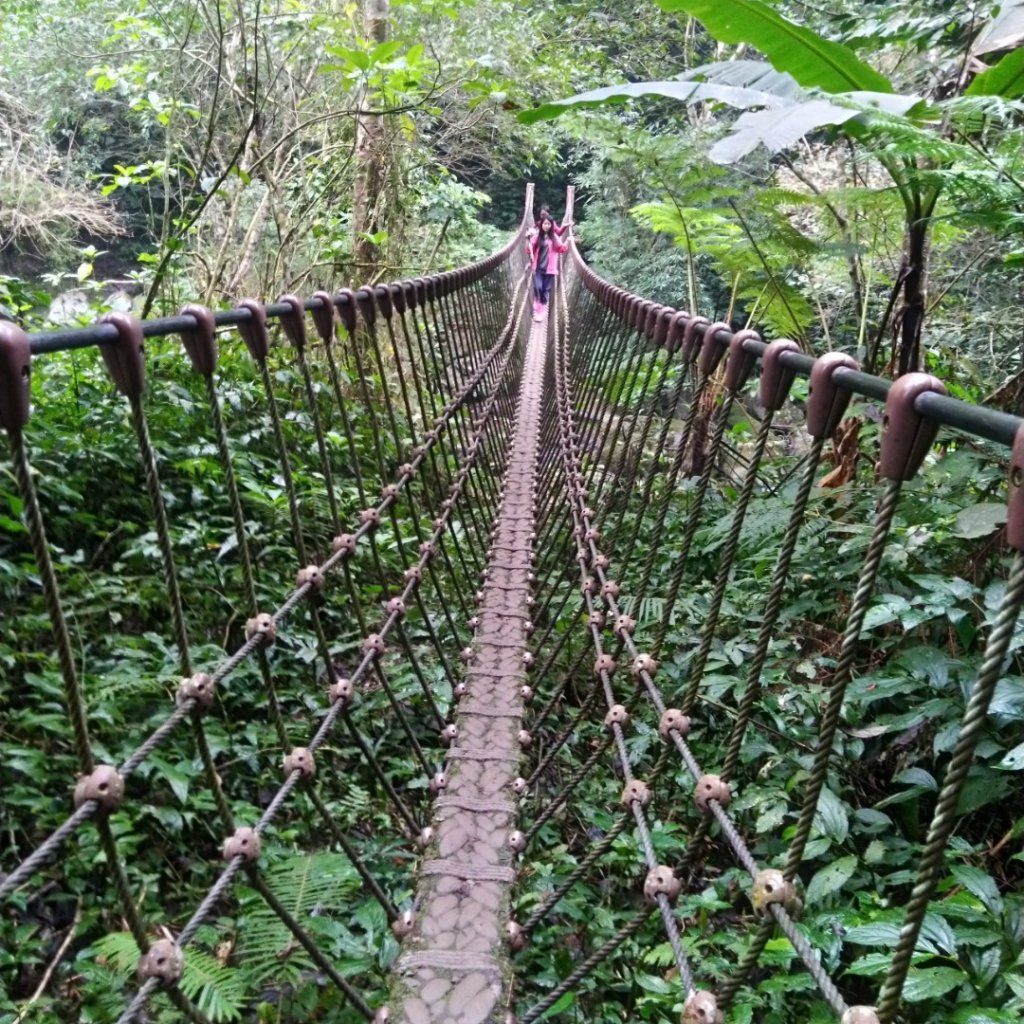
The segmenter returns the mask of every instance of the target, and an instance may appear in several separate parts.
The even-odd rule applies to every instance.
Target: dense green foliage
[[[758,324],[778,335],[792,335],[814,349],[838,347],[857,352],[873,369],[950,368],[949,349],[966,361],[956,368],[959,380],[991,389],[1014,379],[1005,397],[1017,399],[1018,356],[1013,331],[992,321],[990,311],[1016,299],[1019,239],[1020,82],[1013,72],[1020,53],[1020,6],[939,15],[910,1],[881,8],[812,10],[801,5],[663,0],[661,8],[702,18],[715,39],[760,49],[767,62],[736,51],[695,47],[659,68],[656,81],[640,81],[626,70],[625,81],[544,105],[522,116],[530,123],[568,111],[557,123],[585,140],[604,170],[615,152],[632,167],[629,204],[644,223],[673,237],[689,261],[686,279],[656,295],[668,304],[699,304],[710,290],[712,303],[701,310]],[[645,248],[619,221],[620,248]],[[984,323],[991,346],[979,348],[976,327]],[[642,276],[629,285],[650,294]],[[1007,356],[991,366],[995,351]],[[626,114],[618,106],[634,100]]]
[[[898,929],[899,911],[1002,583],[1002,473],[989,446],[956,445],[908,489],[864,632],[866,658],[844,708],[844,730],[808,853],[803,928],[848,991],[870,1000]],[[124,407],[90,353],[40,360],[32,431],[33,457],[81,664],[99,756],[117,761],[165,714],[178,674],[144,484]],[[1020,627],[965,800],[938,913],[930,916],[908,988],[909,1021],[1007,1022],[1020,1014],[1019,958],[1024,954],[1024,909],[1018,894],[1024,814],[1014,782],[1024,763],[1015,747],[1024,715],[1024,676],[1017,661],[1024,634]],[[757,859],[773,864],[782,854],[843,620],[870,526],[872,429],[864,427],[860,479],[813,495],[757,711],[758,727],[745,747],[734,809]],[[5,832],[19,848],[38,840],[63,818],[74,765],[58,673],[46,656],[48,630],[12,482],[0,484],[4,619],[0,653],[6,676],[3,711]],[[151,376],[162,383],[148,401],[198,662],[211,663],[240,642],[238,559],[200,389],[172,345],[151,345]],[[12,1009],[27,999],[72,922],[73,955],[25,1020],[113,1021],[128,988],[136,951],[112,900],[96,902],[110,882],[94,866],[102,856],[88,829],[79,851],[60,865],[69,886],[26,896],[23,912],[4,920],[2,977]],[[132,778],[127,809],[113,818],[144,918],[181,923],[218,864],[221,835],[188,731],[181,729]],[[237,1020],[255,998],[260,1020],[300,1020],[333,1010],[333,989],[308,983],[315,971],[256,893],[244,886],[197,939],[183,988],[217,1021]],[[263,875],[291,911],[316,925],[317,941],[364,992],[378,990],[397,950],[378,906],[367,899],[346,860],[323,850],[322,824],[300,794],[271,833]],[[715,764],[729,724],[719,707],[734,701],[759,625],[759,610],[793,494],[793,455],[778,451],[748,516],[692,743],[698,759]],[[688,864],[680,910],[686,944],[709,982],[742,956],[752,932],[744,877],[717,836],[702,851],[688,851],[687,777],[674,768],[659,785],[653,810],[658,858]],[[261,601],[279,601],[294,571],[286,503],[276,475],[272,434],[253,369],[233,345],[222,359],[222,391],[258,568]],[[519,999],[528,1006],[625,921],[638,905],[639,840],[627,829],[590,880],[576,885],[521,958]],[[235,672],[206,728],[233,811],[244,821],[257,815],[282,755],[257,672]],[[410,857],[398,823],[349,741],[340,736],[320,762],[319,792],[398,902],[408,899]],[[679,1008],[669,952],[654,921],[559,1008],[586,1020],[661,1020]],[[540,832],[517,896],[517,915],[525,917],[611,825],[621,783],[609,761]],[[691,557],[689,586],[669,633],[664,685],[669,693],[681,686],[697,640],[735,494],[725,479],[713,491]],[[273,374],[292,447],[307,534],[318,552],[331,531],[299,378],[282,349],[275,349]],[[272,663],[291,742],[301,742],[324,709],[316,641],[301,615],[275,647]],[[801,971],[756,976],[729,1019],[770,1023],[831,1020]],[[361,699],[356,721],[406,796],[427,792],[380,689]],[[590,754],[601,732],[597,716],[570,743],[523,812],[524,821]],[[339,663],[351,663],[360,634],[349,603],[336,594],[320,605]],[[585,701],[591,684],[584,633],[564,648],[545,686],[569,670],[568,707]],[[664,394],[639,395],[648,356],[605,383],[607,397],[625,409],[665,408]],[[424,747],[435,742],[415,679],[395,661],[389,677]],[[612,481],[605,517],[625,539],[639,514],[638,489]],[[649,599],[635,609],[639,635],[650,635],[662,614],[671,561],[657,567]],[[358,509],[346,442],[335,433],[330,441],[349,521]],[[649,715],[638,715],[629,755],[648,766],[661,747]],[[401,572],[396,543],[415,549],[415,535],[404,518],[401,535],[384,526],[378,540],[388,573]],[[663,547],[677,549],[687,514],[686,498],[673,503]],[[356,575],[369,608],[381,583],[364,556]],[[359,458],[367,476],[373,472],[366,417],[358,413]],[[424,649],[422,662],[442,701],[449,686]],[[793,952],[781,938],[769,946],[768,964],[789,964]],[[553,544],[540,570],[558,572],[566,551]],[[541,748],[564,724],[554,715],[536,736]],[[620,575],[627,597],[639,574],[639,561]],[[731,444],[742,446],[749,430],[743,419],[733,428]],[[448,635],[440,615],[434,624],[454,650],[467,638]],[[422,624],[412,615],[409,632],[423,646]],[[650,541],[650,521],[643,520],[638,551]],[[566,615],[555,623],[557,637],[576,623]]]
[[[794,336],[810,347],[855,349],[876,369],[927,363],[1010,403],[1020,396],[1018,338],[1006,313],[1018,299],[1020,157],[1019,3],[942,14],[915,0],[865,8],[836,2],[824,10],[747,0],[740,6],[666,0],[660,5],[576,3],[525,8],[497,0],[445,4],[416,0],[391,5],[386,44],[368,40],[357,3],[338,11],[314,1],[268,8],[143,4],[128,13],[101,0],[13,6],[0,51],[7,79],[0,96],[0,241],[0,304],[20,316],[38,307],[34,284],[44,272],[52,292],[92,284],[99,299],[111,293],[94,278],[124,281],[140,307],[166,309],[197,294],[209,301],[361,281],[366,271],[352,265],[356,125],[366,104],[382,117],[380,210],[374,210],[376,273],[391,277],[460,263],[493,247],[492,223],[506,230],[517,221],[521,180],[537,178],[540,200],[557,205],[567,180],[581,186],[577,216],[595,264],[624,285],[661,300]],[[512,115],[539,105],[542,112],[601,106],[527,128]],[[76,60],[59,52],[60,32],[76,36]],[[672,240],[676,254],[652,242],[651,229]]]

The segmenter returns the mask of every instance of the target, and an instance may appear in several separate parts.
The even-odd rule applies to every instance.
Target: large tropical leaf
[[[649,96],[665,97],[687,103],[715,101],[749,112],[740,117],[733,132],[714,147],[710,155],[716,162],[732,164],[761,145],[775,153],[791,145],[810,132],[822,127],[843,124],[866,111],[880,111],[901,116],[921,102],[917,96],[880,92],[851,91],[836,97],[840,102],[808,95],[788,73],[778,71],[764,61],[735,60],[708,64],[689,71],[679,78],[666,81],[627,83],[597,89],[546,104],[520,115],[520,120],[529,123],[556,117],[569,108],[587,109]]]
[[[823,38],[810,30],[789,21],[758,0],[658,0],[659,7],[668,12],[683,12],[701,21],[712,36],[721,41],[732,44],[747,43],[759,49],[777,70],[791,74],[801,85],[831,93],[861,91],[890,93],[895,91],[886,77],[862,61],[847,47]]]
[[[971,52],[975,55],[1019,47],[1024,40],[1024,0],[1003,0],[998,14],[981,31],[975,41]]]
[[[859,100],[861,104],[845,106],[824,99],[814,98],[775,109],[749,111],[738,118],[730,134],[714,145],[709,154],[713,161],[725,164],[734,163],[761,145],[774,154],[789,147],[811,132],[823,127],[841,125],[874,109],[898,115],[904,114],[920,102],[917,97],[892,94],[848,95]],[[883,97],[886,102],[880,104],[874,101],[876,97]]]
[[[769,62],[759,60],[736,59],[705,64],[676,76],[682,81],[707,81],[723,86],[733,86],[762,92],[787,101],[796,101],[805,95],[798,82],[788,73],[776,70]]]
[[[1019,48],[1008,53],[993,66],[975,77],[966,91],[967,96],[997,96],[1005,98],[1016,98],[1024,94],[1024,48]]]
[[[585,109],[626,102],[638,97],[659,96],[690,103],[705,101],[720,101],[740,109],[778,105],[786,101],[764,91],[709,82],[668,80],[664,81],[625,83],[592,90],[568,98],[547,103],[519,115],[519,120],[527,124],[556,117],[569,108]]]

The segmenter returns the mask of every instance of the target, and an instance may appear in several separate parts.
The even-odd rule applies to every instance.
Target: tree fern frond
[[[760,280],[739,290],[738,297],[757,304],[756,320],[768,327],[775,336],[802,337],[810,324],[815,320],[816,312],[803,293],[777,276],[766,278],[762,275]]]
[[[90,950],[95,960],[113,967],[117,972],[128,973],[135,969],[140,955],[139,949],[130,931],[109,933],[91,945]]]
[[[821,205],[823,198],[808,192],[803,192],[778,186],[759,189],[754,198],[759,208],[768,209],[789,206]]]
[[[718,249],[728,249],[742,241],[742,231],[732,218],[729,209],[678,207],[669,203],[645,203],[633,208],[632,212],[642,223],[646,223],[652,230],[671,234],[676,244],[683,248],[714,253]]]
[[[695,207],[704,204],[714,204],[718,205],[730,199],[739,199],[748,194],[739,188],[724,185],[708,186],[706,178],[699,187],[689,188],[676,193],[684,198],[686,206]],[[718,165],[701,165],[709,167],[718,167]]]
[[[319,853],[308,855],[288,855],[265,869],[264,879],[279,901],[301,925],[308,924],[313,917],[328,915],[345,907],[360,887],[359,877],[345,856],[332,853]],[[242,911],[244,924],[239,930],[239,940],[236,952],[240,967],[255,985],[272,978],[280,979],[282,974],[294,981],[301,971],[314,969],[312,962],[277,915],[258,894],[253,892],[245,899]]]
[[[213,956],[193,946],[186,951],[186,968],[180,984],[182,991],[214,1022],[230,1022],[239,1020],[246,1001],[246,982],[238,970],[222,964]]]
[[[821,242],[805,234],[784,216],[778,216],[766,221],[758,234],[758,245],[764,252],[766,248],[781,257],[784,264],[789,262],[794,254],[812,255],[822,250]]]
[[[229,1024],[240,1019],[245,1003],[246,981],[239,971],[223,964],[215,957],[195,945],[190,945],[185,952],[184,971],[180,984],[181,991],[191,1000],[216,1024]],[[112,932],[91,945],[91,951],[96,961],[126,976],[133,974],[141,953],[131,932]]]
[[[643,625],[650,624],[661,620],[665,611],[665,599],[661,597],[649,597],[642,600],[639,607],[638,624]]]
[[[834,205],[841,208],[855,209],[865,215],[876,213],[887,213],[895,209],[900,202],[898,194],[894,188],[880,189],[862,186],[840,186],[829,190],[828,199]]]
[[[988,126],[1007,124],[1019,120],[1024,111],[1024,101],[1006,99],[1000,96],[966,95],[951,98],[944,103],[943,109],[948,113],[951,123],[967,133],[979,131]]]
[[[345,792],[332,799],[328,804],[331,814],[343,828],[349,827],[366,818],[372,806],[371,796],[367,790],[353,783],[349,782],[346,786]]]
[[[960,161],[972,165],[977,163],[977,154],[967,145],[952,140],[937,133],[933,124],[879,114],[873,117],[867,132],[873,143],[872,152],[883,159],[909,161],[910,166],[951,164]],[[908,174],[913,174],[912,170],[908,168]]]

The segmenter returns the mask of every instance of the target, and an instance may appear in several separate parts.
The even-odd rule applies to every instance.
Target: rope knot
[[[230,862],[236,857],[241,857],[245,863],[252,863],[259,859],[261,848],[261,838],[252,827],[239,827],[232,836],[225,840],[223,848],[223,857],[225,861]]]
[[[665,895],[673,904],[681,891],[681,881],[675,877],[672,868],[664,865],[659,865],[649,871],[645,879],[643,891],[646,899],[652,902],[657,902],[658,895]]]
[[[712,993],[704,991],[693,991],[684,1004],[681,1020],[681,1024],[724,1024],[724,1014],[718,1010],[717,1001]]]
[[[710,811],[709,802],[714,800],[722,809],[727,808],[731,800],[731,793],[729,785],[718,776],[709,774],[703,776],[698,780],[694,798],[697,805],[702,811]]]
[[[666,741],[671,741],[673,731],[684,738],[689,734],[691,723],[689,718],[680,709],[670,708],[665,711],[661,717],[658,728],[659,736]]]
[[[79,777],[75,785],[73,799],[76,808],[89,801],[95,802],[102,813],[107,814],[119,808],[124,797],[124,780],[115,767],[108,765],[97,765],[90,774]]]
[[[630,718],[629,713],[625,707],[619,703],[610,708],[604,719],[604,724],[609,731],[613,731],[613,726],[617,725],[621,727],[628,725]]]
[[[781,906],[791,915],[796,915],[802,908],[802,902],[797,895],[793,882],[787,880],[781,871],[774,869],[767,869],[759,872],[754,881],[751,896],[751,903],[756,913],[763,915],[767,913],[769,905],[776,904]]]
[[[309,585],[311,594],[322,590],[326,581],[323,573],[317,565],[308,565],[297,572],[296,579],[296,586],[300,588]]]
[[[268,613],[260,613],[246,621],[245,631],[246,641],[258,638],[258,646],[269,647],[277,640],[277,627],[273,616]]]
[[[191,700],[198,711],[204,712],[212,708],[215,698],[215,687],[212,677],[206,673],[196,673],[191,676],[181,680],[176,695],[176,701],[179,705]]]
[[[137,975],[140,981],[156,980],[162,988],[175,985],[181,978],[184,972],[184,953],[174,941],[169,939],[160,939],[152,944],[147,952],[140,957],[137,967]]]
[[[347,678],[339,678],[330,684],[328,692],[330,702],[341,704],[342,708],[347,708],[354,702],[355,692],[352,681]]]
[[[335,537],[332,542],[332,550],[336,553],[341,553],[343,558],[353,557],[356,553],[357,541],[356,537],[350,534],[342,534]]]
[[[632,674],[637,677],[644,673],[651,677],[655,675],[658,669],[658,663],[654,658],[647,654],[641,652],[634,660],[631,667]]]
[[[285,756],[283,764],[285,778],[288,778],[292,773],[297,771],[303,779],[314,778],[316,770],[314,757],[306,747],[297,747]]]
[[[617,617],[614,628],[614,632],[621,638],[632,635],[635,631],[637,625],[635,620],[629,616],[625,615],[621,615]]]
[[[641,780],[633,779],[624,786],[620,799],[621,805],[628,810],[632,809],[633,804],[637,803],[642,807],[648,806],[652,798],[652,793],[648,786]]]

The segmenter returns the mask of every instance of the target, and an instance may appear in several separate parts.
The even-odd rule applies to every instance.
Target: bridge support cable
[[[899,1012],[901,997],[930,901],[943,878],[945,852],[958,818],[958,808],[979,741],[982,736],[997,684],[1002,677],[1013,634],[1024,606],[1024,511],[1020,487],[1024,465],[1024,435],[1022,431],[1011,455],[1010,479],[1011,483],[1010,516],[1007,533],[1008,542],[1015,552],[1010,574],[986,644],[981,665],[962,719],[954,749],[938,796],[890,968],[885,977],[879,998],[878,1014],[881,1024],[891,1024]]]
[[[487,369],[504,351],[506,360],[511,350],[512,325],[511,321],[480,368],[464,382],[460,391],[438,419],[433,429],[433,435],[413,461],[403,468],[397,483],[376,509],[369,509],[355,533],[336,538],[335,553],[319,568],[322,574],[328,573],[340,564],[346,565],[359,541],[373,532],[375,523],[414,477],[427,452],[444,436],[455,414],[479,385]],[[265,644],[265,636],[316,588],[316,584],[307,580],[297,584],[286,601],[267,617],[270,621],[256,623],[243,645],[209,674],[203,688],[212,691],[253,652]],[[132,773],[171,727],[206,700],[205,695],[184,697],[167,719],[121,766],[118,772],[122,780]],[[77,720],[85,702],[78,686],[73,660],[69,660],[65,670],[71,713]],[[0,897],[11,892],[28,878],[23,869],[19,867],[0,882]],[[30,510],[39,507],[31,474],[22,474],[26,507]],[[40,539],[39,556],[42,566],[50,561],[41,514],[35,521]],[[86,800],[73,816],[79,823],[95,814],[100,808],[95,800]],[[18,430],[11,438],[17,467],[19,450],[24,451],[22,431]],[[125,336],[132,352],[141,357],[141,345],[135,338],[115,333],[115,342]],[[62,613],[54,615],[55,630],[64,621]],[[141,361],[134,372],[141,375]],[[33,857],[34,866],[42,862]],[[54,579],[54,594],[59,597]],[[247,307],[253,320],[252,307]]]
[[[936,380],[921,374],[894,385],[860,373],[847,357],[831,354],[814,362],[796,352],[791,342],[776,342],[767,347],[754,336],[735,335],[722,324],[708,325],[685,313],[668,312],[696,338],[691,350],[704,361],[707,345],[730,349],[730,362],[738,356],[745,375],[753,358],[762,360],[761,402],[769,421],[788,385],[783,380],[793,373],[811,374],[812,383],[807,426],[813,442],[801,462],[802,474],[764,608],[759,635],[735,711],[708,698],[702,685],[711,645],[718,640],[723,597],[753,489],[767,485],[757,478],[764,451],[765,430],[763,422],[747,467],[710,593],[710,613],[696,624],[700,642],[691,658],[673,658],[687,665],[681,711],[668,708],[646,673],[641,674],[655,708],[677,721],[698,702],[734,716],[720,779],[726,783],[738,766],[746,729],[752,724],[763,672],[823,445],[835,432],[851,394],[888,399],[882,436],[880,471],[885,482],[852,606],[847,613],[840,658],[830,676],[809,778],[804,785],[797,827],[789,848],[785,870],[769,888],[722,802],[710,795],[704,802],[710,815],[698,826],[694,842],[706,835],[706,821],[715,820],[738,860],[756,879],[751,901],[766,917],[733,973],[718,988],[718,1008],[727,1008],[760,958],[768,937],[780,925],[843,1024],[894,1020],[924,914],[942,877],[946,843],[953,830],[956,807],[1000,669],[1005,666],[1006,643],[1021,610],[1017,558],[990,636],[956,749],[940,794],[898,946],[877,1007],[847,1007],[804,937],[787,920],[789,904],[796,906],[792,883],[801,864],[832,753],[842,703],[854,671],[855,651],[863,646],[862,628],[903,481],[911,478],[928,451],[940,422],[1005,442],[1024,436],[1019,420],[952,402]],[[576,259],[586,289],[607,309],[623,310],[631,300],[595,277]],[[1023,440],[1011,460],[1011,523],[1024,522],[1024,511],[1018,502]],[[693,777],[701,771],[682,736],[670,728],[669,735]],[[689,554],[701,510],[699,501],[691,502],[682,540]],[[717,462],[724,417],[720,405],[712,422],[711,462]],[[669,595],[672,604],[688,566],[676,551]],[[640,582],[643,590],[650,584],[657,551],[651,550]],[[726,363],[726,403],[739,392],[728,384],[730,365]],[[1024,532],[1018,528],[1009,541],[1019,551]],[[604,588],[604,568],[595,571],[594,588]],[[674,476],[664,494],[666,502],[677,491]],[[623,312],[623,337],[634,325]],[[644,505],[653,493],[644,486]],[[637,654],[630,638],[628,653]],[[665,636],[667,619],[658,629]],[[646,303],[649,315],[658,308]],[[583,379],[595,379],[585,369]]]
[[[146,323],[115,316],[91,329],[31,336],[0,323],[0,423],[9,441],[29,557],[35,559],[70,730],[59,756],[81,771],[68,818],[42,793],[39,824],[4,839],[0,900],[15,913],[57,891],[75,849],[47,868],[92,823],[81,850],[102,852],[105,873],[89,882],[109,903],[107,926],[129,931],[141,955],[139,982],[119,1022],[138,1022],[169,998],[182,1019],[208,1024],[209,1012],[181,973],[225,917],[261,906],[342,1012],[368,1020],[505,1024],[535,1024],[575,993],[581,1006],[597,967],[637,956],[670,957],[684,1024],[714,1022],[739,1001],[748,1013],[770,938],[782,934],[840,1024],[892,1024],[918,967],[919,937],[943,881],[970,771],[1011,652],[1024,599],[1024,429],[1020,420],[948,399],[936,379],[914,374],[894,385],[859,372],[849,356],[805,357],[793,345],[645,301],[599,280],[573,249],[545,320],[526,328],[528,285],[517,240],[490,261],[444,275],[213,313],[198,306]],[[796,926],[801,875],[820,870],[820,807],[843,773],[836,754],[859,676],[878,654],[866,622],[889,565],[908,482],[928,454],[940,422],[1013,447],[1007,543],[1015,552],[946,767],[876,1007],[848,1006],[809,930]],[[173,706],[150,701],[122,739],[88,709],[93,676],[82,669],[99,643],[77,624],[77,593],[61,594],[67,563],[48,539],[46,465],[31,465],[28,387],[32,356],[93,346],[104,354],[138,452],[137,481],[154,569],[165,585],[165,660],[183,677]],[[852,394],[885,401],[877,507],[854,560],[833,661],[805,688],[822,693],[813,746],[786,736],[772,705],[776,679],[792,682],[783,613],[808,546],[833,530],[814,485]],[[191,362],[210,455],[223,483],[217,511],[229,534],[218,555],[232,616],[219,646],[197,634],[194,553],[183,541],[175,468],[161,452],[160,392],[143,397],[143,339],[180,332]],[[188,784],[214,818],[191,829],[200,899],[156,904],[123,830],[145,779],[163,789],[161,747],[184,753]],[[291,904],[273,869],[303,829],[306,843],[342,860],[350,888],[330,913],[383,921],[400,942],[387,997],[369,973],[352,975],[304,906]],[[752,729],[806,750],[785,845],[747,824],[754,765]],[[702,957],[707,936],[689,934],[708,878],[736,876],[749,876],[747,930],[732,966]],[[777,414],[798,374],[810,376],[805,447],[783,478],[770,462]],[[764,508],[785,498],[755,599],[739,609],[731,588],[746,580]],[[218,328],[234,328],[254,359],[246,410],[216,357]],[[760,362],[760,421],[744,456],[729,451],[730,414]],[[254,783],[225,756],[224,728],[250,731],[258,761]],[[555,976],[531,970],[574,932],[576,941]],[[257,508],[248,447],[273,463]],[[723,660],[741,632],[736,616],[756,621],[739,662]],[[727,517],[714,471],[731,463]],[[587,929],[577,919],[582,898],[602,901]],[[618,880],[625,850],[646,877]],[[138,681],[144,693],[167,692],[154,670]],[[532,863],[552,838],[567,854]],[[284,756],[284,775],[267,785],[265,767]],[[670,797],[683,785],[697,805],[688,811]],[[57,958],[75,946],[77,916]],[[597,821],[580,820],[580,794]],[[409,873],[421,855],[415,896]]]
[[[596,590],[588,571],[596,552],[588,549],[599,533],[589,521],[590,510],[585,503],[578,437],[574,420],[572,386],[568,378],[567,335],[569,325],[565,318],[565,288],[560,281],[557,310],[560,315],[555,324],[554,377],[559,427],[559,448],[579,575],[579,587],[587,609],[587,629],[595,655],[594,672],[607,709],[603,724],[611,739],[597,747],[567,786],[568,794],[577,781],[589,774],[607,751],[614,747],[625,784],[621,796],[621,805],[633,819],[647,872],[644,895],[658,910],[686,998],[692,998],[694,988],[691,970],[682,946],[672,905],[680,887],[670,868],[659,864],[654,851],[647,809],[652,797],[648,785],[636,776],[625,739],[629,716],[617,700],[611,682],[615,667],[614,658],[604,650],[602,635],[603,617],[595,605]],[[620,947],[650,916],[646,909],[623,927],[563,982],[563,986],[575,984]],[[561,986],[523,1014],[523,1021],[535,1021],[564,991]],[[554,810],[564,801],[561,795],[547,807]]]
[[[594,576],[586,581],[584,588],[586,595],[600,593],[608,607],[609,616],[622,625],[617,631],[632,662],[634,675],[641,679],[661,717],[659,730],[664,738],[675,744],[696,785],[696,800],[703,809],[717,818],[725,836],[733,847],[739,861],[750,873],[756,885],[764,884],[761,871],[723,808],[729,803],[729,791],[717,777],[703,774],[683,738],[689,730],[689,720],[679,711],[666,706],[652,678],[659,667],[653,657],[638,650],[632,636],[635,624],[623,616],[617,601],[619,584],[607,576],[609,561],[598,546],[601,535],[594,525],[593,511],[582,507],[582,499],[578,495],[574,504],[578,507],[576,535],[584,540],[580,561],[583,566],[591,565]],[[821,969],[816,956],[790,922],[785,904],[773,902],[765,908],[773,922],[780,925],[803,958],[823,995],[840,1016],[848,1009],[831,980]],[[706,357],[702,361],[703,378],[710,379],[712,369]],[[599,625],[592,620],[591,628],[596,630]],[[571,436],[568,449],[574,448]],[[736,391],[735,383],[728,390]]]
[[[534,323],[527,344],[497,516],[490,536],[474,620],[474,642],[462,652],[466,666],[445,769],[433,777],[432,788],[437,794],[433,824],[424,834],[427,858],[421,867],[414,911],[395,970],[396,977],[388,1003],[388,1020],[422,1024],[457,1021],[463,1024],[502,1020],[511,980],[504,944],[517,941],[517,928],[509,919],[510,888],[514,880],[515,806],[514,789],[523,748],[531,742],[523,727],[523,705],[529,697],[527,642],[531,624],[538,448],[543,400],[546,323]]]
[[[389,635],[406,613],[409,600],[418,589],[440,536],[444,533],[478,453],[481,437],[501,393],[498,387],[488,397],[482,417],[476,422],[464,463],[456,475],[452,497],[446,500],[429,540],[421,546],[419,562],[404,573],[405,587],[386,603],[387,617],[377,633],[370,633],[362,643],[362,658],[349,679],[338,680],[329,661],[328,668],[333,705],[307,746],[293,749],[290,757],[295,758],[301,749],[303,761],[284,764],[286,777],[256,826],[244,831],[248,839],[250,831],[258,855],[260,837],[267,830],[295,786],[315,773],[312,758],[324,743],[337,718],[342,716],[352,737],[384,787],[410,832],[417,832],[417,823],[379,765],[349,712],[353,695],[372,670],[385,683],[379,661],[386,652]],[[228,863],[174,943],[179,951],[187,945],[226,895],[239,868],[254,861],[251,849],[233,854],[229,848],[226,856]],[[317,570],[321,579],[340,560],[351,557],[361,530],[370,531],[380,523],[382,514],[397,498],[402,484],[412,477],[426,453],[420,450],[410,465],[404,468],[398,484],[385,487],[383,499],[377,507],[363,511],[361,529],[336,547],[335,554]],[[494,354],[503,349],[501,360],[503,369],[497,380],[504,380],[514,362],[516,321],[513,317],[496,345]],[[150,976],[119,1019],[119,1024],[129,1024],[136,1019],[160,984]],[[367,1019],[374,1016],[368,1005],[333,968],[326,972]],[[408,911],[392,923],[397,935],[405,933]],[[309,953],[316,945],[305,932],[295,937]],[[288,917],[281,918],[294,934],[297,924]],[[474,387],[484,375],[479,369],[469,388]],[[403,720],[403,727],[413,741],[408,723]],[[420,751],[421,763],[427,774],[427,762]],[[438,427],[429,442],[436,440]]]
[[[352,449],[353,430],[333,353],[335,307],[353,328],[352,300],[320,294],[305,305],[289,296],[271,308],[253,302],[224,315],[189,306],[180,317],[144,323],[113,315],[95,329],[30,339],[13,327],[0,326],[0,420],[8,436],[37,562],[43,577],[55,636],[69,638],[24,438],[28,415],[28,384],[32,354],[98,343],[121,391],[129,400],[167,581],[171,622],[185,679],[176,706],[118,768],[95,765],[86,704],[72,657],[63,658],[65,687],[84,776],[76,790],[76,810],[15,869],[0,876],[0,898],[7,898],[32,879],[87,820],[96,822],[111,879],[141,954],[142,987],[120,1020],[133,1021],[156,989],[164,990],[186,1018],[206,1024],[208,1018],[177,987],[183,963],[182,951],[228,890],[239,868],[316,964],[366,1018],[374,1015],[366,1002],[329,963],[303,925],[276,898],[256,869],[260,839],[299,782],[315,775],[313,757],[334,721],[346,712],[360,680],[375,674],[385,683],[380,658],[389,629],[400,633],[403,599],[417,594],[433,549],[448,532],[484,442],[496,453],[503,442],[492,429],[507,411],[509,373],[515,365],[517,319],[511,316],[489,349],[472,330],[487,320],[499,324],[488,304],[526,288],[523,276],[509,273],[507,254],[519,247],[515,241],[504,253],[481,265],[427,283],[434,298],[446,301],[447,316],[460,319],[460,342],[472,355],[449,380],[457,383],[425,439],[377,505],[366,508],[354,533],[340,534],[340,497],[333,477],[318,395],[306,352],[304,310],[312,310],[324,343],[330,384]],[[224,827],[230,836],[233,826],[200,717],[211,708],[216,687],[255,653],[277,738],[286,753],[285,779],[254,829],[239,829],[227,845],[228,865],[176,939],[150,943],[149,927],[135,910],[135,895],[106,816],[121,803],[125,782],[187,717]],[[142,339],[173,330],[183,331],[194,368],[203,379],[241,562],[243,603],[249,622],[245,643],[208,673],[193,672],[171,533],[142,399]],[[215,330],[218,323],[234,323],[260,351],[258,360],[286,487],[294,543],[302,568],[290,596],[271,613],[259,612],[247,520],[241,504],[215,376],[216,353]],[[378,573],[382,564],[373,535],[382,517],[404,495],[428,455],[453,468],[448,497],[437,509],[431,539],[423,542],[418,565],[407,565],[402,595],[390,601],[384,626],[364,642],[364,656],[351,679],[340,679],[333,667],[326,629],[315,603],[326,579],[340,566],[362,623],[360,597],[354,593],[351,563],[360,539],[370,538]],[[317,444],[319,474],[336,539],[334,553],[319,565],[309,565],[309,547],[289,466],[289,446],[266,361],[266,313],[279,316],[292,343]],[[289,613],[310,598],[309,610],[330,685],[332,707],[307,748],[291,748],[266,654]],[[318,793],[309,796],[389,920],[397,922],[401,915],[370,873],[355,847],[335,824]],[[366,493],[366,476],[355,458],[354,478],[361,500]],[[435,371],[454,347],[438,343],[432,356]],[[378,766],[379,777],[401,811],[402,801]],[[353,739],[371,763],[374,754],[354,729]],[[403,380],[404,412],[411,432],[412,411]],[[464,425],[470,403],[477,405],[471,430]],[[458,587],[436,583],[439,596]],[[419,829],[414,819],[403,810],[408,829]],[[396,451],[412,443],[396,434]],[[491,278],[488,294],[476,285]],[[388,372],[381,360],[376,367],[382,377]],[[489,480],[478,468],[481,487]],[[454,427],[459,443],[449,442]]]

